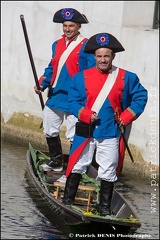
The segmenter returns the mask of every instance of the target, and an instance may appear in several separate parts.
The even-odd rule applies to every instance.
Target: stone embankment
[[[2,140],[20,144],[28,147],[28,143],[30,142],[34,148],[42,150],[48,150],[46,143],[46,140],[43,133],[43,128],[40,128],[42,121],[42,119],[32,116],[28,114],[18,113],[14,113],[12,117],[5,123],[2,116],[1,121],[1,136]],[[150,184],[152,178],[152,174],[151,170],[154,167],[155,171],[156,182],[159,177],[159,167],[151,165],[151,163],[146,162],[142,157],[140,151],[133,145],[129,144],[130,149],[134,159],[134,164],[130,159],[128,154],[126,150],[126,153],[123,168],[121,175],[121,177],[127,181],[131,182],[145,180],[146,184]],[[60,135],[61,139],[63,152],[68,155],[70,145],[68,141],[65,136],[65,126],[62,126]]]

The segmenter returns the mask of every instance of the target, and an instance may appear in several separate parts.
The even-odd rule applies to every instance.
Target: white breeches
[[[72,173],[78,173],[82,174],[87,172],[87,167],[91,164],[95,148],[96,148],[96,156],[95,156],[97,164],[99,165],[98,170],[98,178],[111,182],[115,182],[117,179],[116,172],[116,168],[118,163],[119,145],[119,138],[120,137],[116,138],[101,140],[97,140],[93,138],[91,138],[80,156],[73,169],[72,168]]]
[[[43,123],[44,133],[45,137],[55,137],[59,135],[61,124],[62,126],[63,121],[65,121],[66,126],[67,130],[65,134],[66,138],[71,142],[73,141],[73,139],[75,131],[75,125],[77,121],[77,118],[73,115],[70,114],[70,113],[57,110],[51,109],[46,106],[45,106],[43,110]]]

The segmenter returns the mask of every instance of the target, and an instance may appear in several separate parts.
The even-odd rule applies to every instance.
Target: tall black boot
[[[46,138],[49,150],[50,159],[47,163],[42,165],[43,169],[46,171],[54,170],[55,171],[61,171],[63,170],[62,163],[62,149],[61,145],[60,138],[59,136],[56,137]]]
[[[100,195],[100,199],[99,210],[100,216],[102,216],[111,215],[111,211],[110,207],[112,198],[114,183],[112,182],[110,182],[102,180],[101,179]]]
[[[81,177],[81,174],[77,173],[71,173],[68,177],[66,181],[64,192],[64,196],[62,201],[65,205],[69,205],[73,204],[77,191]]]
[[[66,156],[68,157],[64,156],[63,161],[63,166],[66,170],[68,164],[69,156],[69,155]],[[65,183],[66,181],[66,177],[67,176],[63,175],[61,177],[56,180],[59,182]],[[70,151],[72,146],[72,142],[70,142],[70,150],[68,151]]]

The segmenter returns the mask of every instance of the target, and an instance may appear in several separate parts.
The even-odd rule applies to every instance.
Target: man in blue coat
[[[98,165],[98,177],[101,181],[99,205],[99,212],[101,216],[111,215],[111,211],[110,208],[114,184],[117,179],[117,167],[122,165],[124,157],[124,144],[119,126],[124,128],[130,124],[140,116],[144,110],[147,102],[147,91],[141,84],[137,75],[124,69],[118,68],[111,63],[114,59],[117,52],[125,51],[120,42],[112,35],[108,33],[100,33],[91,37],[88,41],[83,52],[95,55],[96,67],[91,68],[74,75],[68,99],[71,112],[79,119],[80,123],[76,124],[76,131],[72,147],[70,153],[69,160],[66,172],[67,181],[66,182],[63,201],[64,204],[69,205],[73,203],[76,194],[80,179],[82,174],[86,173],[88,167],[91,163],[95,149],[96,149],[95,159]]]
[[[49,149],[50,159],[47,163],[42,165],[43,169],[46,171],[54,170],[55,171],[63,171],[62,160],[62,151],[61,144],[59,136],[60,128],[65,119],[67,129],[66,134],[67,139],[72,143],[75,130],[75,124],[77,119],[74,115],[70,113],[70,109],[68,105],[68,92],[70,88],[71,83],[71,79],[73,75],[85,69],[95,66],[95,60],[93,54],[84,53],[84,47],[86,43],[87,39],[82,36],[79,31],[81,27],[81,24],[87,24],[88,21],[85,15],[80,13],[76,10],[72,8],[65,8],[61,9],[55,13],[53,18],[53,22],[62,24],[63,31],[64,33],[61,38],[54,42],[52,46],[52,58],[48,66],[45,70],[43,76],[39,80],[40,87],[42,91],[49,88],[48,100],[45,105],[43,112],[43,120],[44,134],[46,138]],[[34,89],[38,95],[40,92],[35,85]]]

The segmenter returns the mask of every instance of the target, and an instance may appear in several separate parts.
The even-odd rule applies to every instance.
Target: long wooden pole
[[[40,90],[40,88],[37,75],[35,65],[33,59],[32,53],[29,41],[27,31],[25,22],[24,17],[23,15],[20,15],[20,17],[23,29],[25,39],[28,52],[30,61],[32,68],[33,73],[36,85],[38,90]],[[40,104],[41,102],[42,111],[44,108],[44,103],[41,92],[39,94]]]

